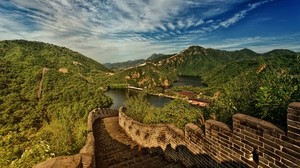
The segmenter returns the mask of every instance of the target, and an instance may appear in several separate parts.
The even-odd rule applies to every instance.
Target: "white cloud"
[[[42,41],[64,46],[80,52],[101,62],[113,62],[150,56],[153,52],[172,53],[184,48],[193,43],[201,37],[204,38],[208,32],[224,27],[228,27],[234,24],[245,16],[248,12],[269,1],[260,2],[248,5],[247,9],[243,9],[228,19],[219,21],[213,18],[228,11],[238,4],[242,3],[249,0],[228,0],[225,2],[222,0],[189,0],[185,1],[179,0],[153,0],[149,1],[137,0],[56,0],[47,1],[37,0],[12,0],[10,1],[0,1],[3,6],[9,5],[15,8],[15,11],[6,11],[0,7],[0,39],[22,39]],[[189,9],[194,9],[197,14],[192,14],[188,13]],[[32,23],[24,22],[24,18]]]
[[[169,21],[168,25],[169,29],[174,30],[175,28],[175,26],[171,23]]]
[[[248,5],[248,8],[237,13],[236,13],[230,18],[226,20],[221,22],[220,25],[221,26],[225,27],[226,28],[234,24],[246,16],[246,14],[252,10],[253,10],[259,6],[260,6],[266,3],[273,1],[274,0],[266,0],[264,1],[251,4]]]
[[[293,50],[298,51],[300,50],[300,41],[297,39],[300,39],[300,34],[293,34],[295,35],[284,36],[286,35],[275,37],[264,37],[256,36],[252,37],[234,38],[221,40],[217,42],[208,42],[204,45],[202,46],[207,47],[209,47],[227,50],[237,50],[245,48],[248,48],[254,50],[255,52],[262,53],[270,51],[276,49],[289,49]]]

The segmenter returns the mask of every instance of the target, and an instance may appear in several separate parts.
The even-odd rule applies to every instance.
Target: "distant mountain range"
[[[158,54],[155,53],[146,59],[129,60],[129,61],[113,63],[108,63],[102,64],[106,67],[113,70],[120,70],[125,69],[143,64],[147,62],[151,62],[156,63],[163,59],[165,59],[174,55],[173,53],[172,55]]]
[[[300,101],[300,76],[300,58],[299,53],[288,50],[278,49],[263,54],[259,54],[247,49],[232,51],[219,50],[197,46],[192,46],[176,54],[165,55],[161,54],[153,54],[147,59],[138,60],[112,64],[105,64],[107,67],[79,53],[66,48],[46,43],[21,40],[0,41],[0,131],[2,148],[0,148],[0,167],[30,167],[36,163],[51,157],[51,153],[58,155],[77,153],[85,142],[87,113],[96,107],[108,107],[111,103],[111,99],[104,95],[104,90],[111,85],[123,87],[129,85],[148,89],[157,93],[156,89],[172,85],[180,75],[195,76],[200,77],[208,86],[197,93],[218,98],[211,114],[217,114],[223,121],[227,121],[233,113],[242,112],[281,123],[287,104],[292,101]],[[52,151],[46,152],[50,146]]]
[[[227,51],[208,48],[204,48],[199,46],[192,46],[176,54],[168,55],[158,54],[154,54],[146,60],[142,60],[136,65],[121,63],[123,67],[127,67],[120,73],[120,77],[130,84],[139,87],[143,87],[150,88],[160,86],[165,87],[172,84],[177,78],[177,76],[183,75],[192,76],[200,76],[206,83],[215,84],[220,84],[229,81],[230,79],[248,71],[255,71],[262,65],[262,60],[266,60],[269,64],[269,66],[279,64],[284,68],[293,68],[289,65],[294,63],[299,53],[283,49],[278,49],[262,54],[257,53],[249,49],[245,49],[234,51]]]

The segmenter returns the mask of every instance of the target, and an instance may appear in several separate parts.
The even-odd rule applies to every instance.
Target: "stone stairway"
[[[167,160],[161,155],[157,153],[151,153],[145,149],[140,149],[137,144],[130,139],[120,127],[118,123],[118,117],[109,117],[111,118],[99,119],[94,122],[95,151],[96,167],[103,168],[109,167],[114,168],[126,167],[139,168],[177,168],[184,167],[182,164],[178,163],[171,162]]]

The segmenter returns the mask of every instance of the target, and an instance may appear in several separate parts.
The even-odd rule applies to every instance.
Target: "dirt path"
[[[41,99],[42,95],[42,91],[43,81],[44,75],[46,72],[47,70],[48,72],[48,68],[44,67],[42,69],[42,76],[38,84],[38,88],[37,95],[38,100]]]

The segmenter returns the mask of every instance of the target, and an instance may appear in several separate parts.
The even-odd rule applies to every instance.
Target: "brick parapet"
[[[94,137],[93,128],[94,121],[98,119],[102,119],[108,117],[113,117],[118,116],[118,110],[101,108],[98,108],[91,111],[88,116],[87,125],[87,137],[85,146],[80,150],[79,154],[74,155],[70,156],[61,156],[53,158],[50,159],[38,164],[33,167],[36,168],[51,168],[56,166],[57,167],[88,168],[94,168],[96,167],[95,162],[95,141]]]
[[[161,147],[165,152],[165,156],[176,161],[180,161],[187,166],[214,167],[261,167],[265,168],[278,167],[300,167],[300,144],[299,140],[300,132],[300,103],[291,103],[288,108],[288,117],[287,133],[273,124],[269,122],[242,114],[234,114],[232,129],[222,122],[211,120],[206,120],[204,130],[193,124],[186,124],[185,129],[181,130],[173,125],[168,124],[150,125],[143,124],[133,120],[125,115],[121,109],[119,112],[119,117],[120,125],[132,139],[136,141],[143,147]],[[147,134],[147,140],[144,138]]]

